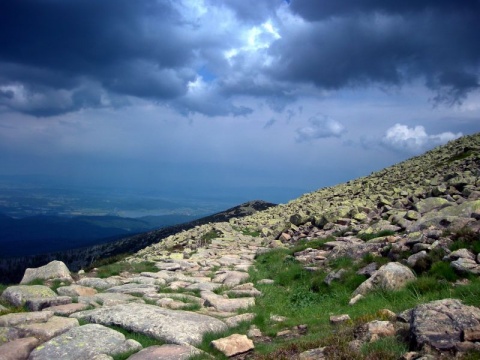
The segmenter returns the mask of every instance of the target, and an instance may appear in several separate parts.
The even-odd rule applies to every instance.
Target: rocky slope
[[[99,260],[121,254],[131,254],[149,245],[160,242],[163,238],[176,233],[194,228],[196,226],[213,222],[227,221],[233,217],[240,217],[250,215],[258,211],[264,210],[275,205],[261,200],[255,200],[234,207],[218,213],[189,222],[159,229],[107,242],[85,247],[62,251],[29,256],[9,258],[4,258],[0,257],[0,281],[5,282],[19,282],[26,268],[39,266],[53,260],[59,260],[64,262],[71,270],[76,271],[89,266]]]
[[[197,349],[206,333],[220,333],[210,346],[228,357],[255,358],[255,345],[269,340],[254,325],[242,333],[226,335],[239,324],[254,321],[256,303],[260,301],[267,286],[278,286],[272,279],[252,279],[248,270],[255,266],[255,256],[272,250],[307,244],[289,260],[302,264],[312,274],[321,271],[328,273],[324,280],[325,284],[331,284],[345,276],[349,269],[332,267],[336,259],[352,258],[353,263],[374,259],[359,271],[366,279],[349,295],[352,310],[375,290],[392,291],[403,288],[440,262],[462,279],[449,285],[450,289],[474,282],[480,273],[480,133],[462,138],[419,156],[366,177],[304,195],[296,200],[244,217],[234,217],[225,222],[205,224],[166,237],[163,241],[140,250],[119,265],[129,270],[118,275],[100,278],[101,272],[72,274],[59,261],[26,273],[21,285],[5,288],[2,297],[5,307],[0,322],[0,359],[109,359],[123,353],[132,354],[127,359],[184,359],[201,352]],[[354,336],[348,343],[351,358],[362,358],[361,347],[389,337],[403,338],[409,351],[403,355],[403,359],[429,359],[459,357],[467,353],[480,354],[480,309],[456,299],[445,298],[420,304],[398,313],[385,309],[375,318],[355,323]],[[325,346],[290,354],[288,358],[311,359],[336,358],[334,346]],[[164,345],[144,346],[118,332],[119,328],[162,341]],[[285,336],[302,336],[309,331],[303,324],[278,331],[272,340]],[[351,323],[348,314],[331,314],[332,332],[339,323]],[[283,322],[284,318],[270,314],[269,322]],[[48,286],[31,284],[32,279],[41,279]],[[18,306],[26,307],[27,312],[13,313]],[[151,269],[137,270],[148,263]]]

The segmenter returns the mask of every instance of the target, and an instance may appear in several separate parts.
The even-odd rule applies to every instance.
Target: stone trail
[[[213,241],[189,256],[180,256],[169,251],[158,255],[153,260],[159,271],[136,274],[124,273],[104,279],[97,278],[95,273],[81,276],[76,281],[66,276],[63,268],[58,265],[42,267],[39,273],[42,279],[53,280],[58,276],[65,284],[54,291],[46,286],[21,285],[8,287],[1,298],[14,306],[42,302],[33,312],[0,315],[0,349],[1,359],[89,359],[103,355],[106,359],[119,353],[131,351],[135,352],[130,358],[134,360],[151,359],[185,359],[192,355],[200,353],[194,346],[199,344],[206,333],[219,333],[237,325],[242,321],[252,321],[253,314],[244,313],[255,304],[255,297],[261,294],[248,280],[248,270],[252,265],[257,250],[261,248],[261,239],[236,233],[227,222],[216,227],[219,234],[229,234],[230,238],[225,241]],[[141,345],[124,337],[121,333],[108,327],[112,325],[162,341],[170,345],[154,346],[141,350]],[[133,262],[144,261],[141,257],[134,256],[128,260]],[[28,278],[35,278],[35,269],[29,269]],[[80,326],[78,320],[84,325]]]

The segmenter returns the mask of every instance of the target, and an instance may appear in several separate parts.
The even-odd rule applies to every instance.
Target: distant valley
[[[47,215],[39,215],[16,219],[10,216],[0,214],[0,258],[24,256],[61,251],[71,249],[109,242],[119,238],[135,234],[195,220],[199,217],[179,214],[156,216],[148,216],[137,218],[127,218],[116,216],[79,216],[67,217]]]

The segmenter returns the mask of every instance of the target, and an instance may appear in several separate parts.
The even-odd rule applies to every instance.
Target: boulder
[[[354,296],[360,294],[364,295],[374,289],[379,288],[389,290],[396,290],[402,288],[406,283],[415,279],[416,278],[413,272],[407,267],[397,262],[391,262],[381,267],[368,279],[361,284],[353,293]]]
[[[56,293],[48,287],[41,285],[17,285],[15,286],[11,286],[4,290],[1,297],[3,299],[9,303],[14,306],[23,306],[28,300],[32,299],[51,298],[56,296]]]
[[[126,340],[124,335],[119,332],[98,324],[88,324],[83,326],[73,328],[65,333],[50,340],[33,350],[28,360],[76,359],[74,360],[91,360],[95,355],[105,354],[114,356],[143,348],[139,343],[133,340]]]
[[[204,334],[211,332],[220,332],[226,330],[227,326],[221,321],[212,317],[185,311],[164,309],[153,305],[130,303],[80,312],[72,314],[71,316],[85,321],[107,325],[114,325],[119,326],[133,332],[140,333],[157,339],[176,344],[188,344],[195,345],[200,343]]]
[[[451,262],[450,265],[454,270],[460,273],[471,273],[475,275],[479,275],[480,273],[480,265],[474,260],[466,258],[459,258],[459,259]]]
[[[215,349],[221,352],[228,357],[229,357],[244,353],[254,349],[254,345],[252,340],[248,339],[247,335],[233,334],[230,336],[212,341],[211,344]]]
[[[419,305],[412,310],[410,321],[412,338],[419,349],[426,347],[442,351],[451,350],[455,348],[456,344],[462,341],[463,332],[468,329],[480,326],[480,309],[476,307],[462,304],[462,302],[456,299],[443,299]]]
[[[364,342],[373,342],[378,340],[379,338],[393,336],[395,335],[395,329],[393,323],[389,321],[383,321],[375,320],[368,323],[362,325],[355,329],[355,338],[360,340]]]
[[[70,272],[66,265],[60,261],[52,261],[46,265],[36,268],[27,268],[21,281],[20,284],[27,284],[34,280],[38,279],[45,280],[58,280],[70,282],[73,282]]]
[[[433,211],[433,210],[452,205],[449,201],[443,198],[437,197],[431,197],[429,198],[423,199],[415,203],[414,208],[417,211],[421,214],[427,213]]]

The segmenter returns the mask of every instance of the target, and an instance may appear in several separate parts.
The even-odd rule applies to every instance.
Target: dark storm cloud
[[[86,90],[77,90],[89,82],[95,82],[108,91],[119,94],[151,98],[159,100],[176,97],[186,92],[186,83],[195,77],[183,68],[192,58],[190,40],[183,35],[178,12],[168,2],[115,0],[75,0],[71,1],[49,0],[5,0],[0,5],[0,86],[21,86],[23,95],[42,98],[42,105],[23,102],[21,107],[16,99],[1,104],[19,111],[41,116],[71,111],[81,108],[100,105],[99,100],[84,96]],[[14,91],[14,96],[20,96]]]
[[[322,20],[334,16],[342,16],[354,14],[374,12],[376,11],[380,12],[397,14],[430,10],[440,10],[448,12],[453,11],[459,11],[478,12],[480,8],[480,4],[478,0],[464,0],[460,1],[444,0],[426,0],[408,1],[386,0],[343,0],[339,1],[321,0],[312,1],[310,0],[291,0],[290,7],[293,12],[310,21]]]
[[[362,86],[374,84],[399,85],[419,78],[438,94],[433,100],[450,103],[459,102],[471,91],[479,88],[480,44],[478,37],[480,30],[480,1],[474,1],[393,1],[375,0],[333,2],[325,0],[320,1],[292,0],[290,6],[293,12],[304,18],[307,22],[294,28],[283,29],[282,40],[275,43],[271,50],[277,61],[272,71],[279,77],[294,83],[299,82],[312,83],[321,88],[336,89],[353,86]]]

